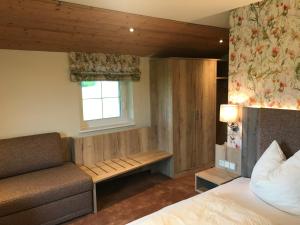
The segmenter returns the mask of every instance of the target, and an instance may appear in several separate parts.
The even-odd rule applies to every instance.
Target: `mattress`
[[[129,225],[157,224],[157,222],[153,223],[154,219],[162,215],[166,216],[168,213],[170,218],[170,213],[178,214],[182,213],[184,209],[193,210],[193,209],[197,210],[197,207],[195,207],[195,203],[200,204],[207,198],[211,196],[218,196],[222,198],[235,203],[242,208],[244,208],[262,217],[267,219],[271,224],[278,225],[300,225],[300,216],[292,215],[279,210],[269,205],[261,200],[252,193],[249,187],[250,179],[246,178],[238,178],[228,183],[208,191],[172,205],[167,207],[147,216],[128,224]],[[194,213],[188,214],[187,212],[187,216],[192,216]],[[180,222],[183,224],[190,224],[183,221]],[[186,217],[186,221],[190,221],[190,219]],[[160,220],[165,222],[165,218]],[[168,223],[160,223],[163,224],[170,224]]]

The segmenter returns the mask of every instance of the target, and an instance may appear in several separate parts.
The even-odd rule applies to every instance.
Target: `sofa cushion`
[[[4,139],[0,140],[0,178],[4,178],[42,169],[58,166],[63,164],[63,155],[61,139],[60,135],[57,133],[47,133],[49,134],[44,134],[22,137],[8,139]]]
[[[61,166],[42,170],[0,180],[0,217],[31,208],[36,207],[68,197],[92,190],[93,186],[91,178],[75,165],[71,163],[67,163]]]

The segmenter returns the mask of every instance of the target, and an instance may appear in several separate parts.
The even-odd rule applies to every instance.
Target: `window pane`
[[[85,121],[88,120],[92,120],[101,119],[103,118],[102,113],[102,100],[100,99],[85,99],[87,100],[83,100],[83,118]]]
[[[119,97],[119,82],[117,81],[103,81],[102,84],[102,98],[108,98]]]
[[[103,99],[103,118],[109,118],[116,117],[120,117],[120,99],[118,98],[107,98]]]
[[[82,86],[82,99],[97,98],[101,98],[101,82],[97,81],[98,82],[85,82],[83,87],[83,84]]]

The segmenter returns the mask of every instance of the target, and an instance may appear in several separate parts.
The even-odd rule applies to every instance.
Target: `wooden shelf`
[[[143,152],[122,157],[104,161],[98,162],[93,165],[85,166],[80,167],[83,171],[92,177],[94,184],[111,178],[128,172],[142,167],[168,158],[172,157],[173,154],[165,151],[156,150],[156,151]]]

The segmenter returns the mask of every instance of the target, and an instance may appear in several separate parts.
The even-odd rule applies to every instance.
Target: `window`
[[[121,114],[120,109],[120,90],[118,81],[100,81],[96,82],[82,82],[82,92],[83,114],[83,120],[86,121],[100,119],[120,117]]]
[[[121,126],[133,125],[132,118],[133,120],[132,111],[132,101],[129,82],[109,81],[87,81],[81,82],[82,96],[82,122],[81,126],[82,130],[86,130],[98,128],[101,129],[111,128]]]

